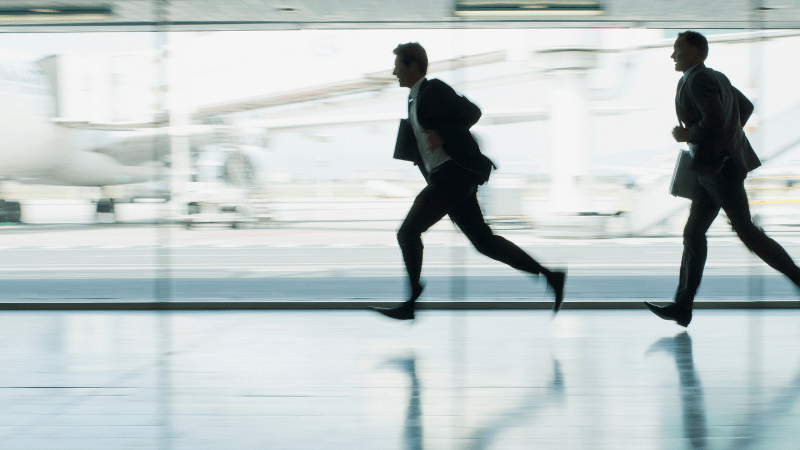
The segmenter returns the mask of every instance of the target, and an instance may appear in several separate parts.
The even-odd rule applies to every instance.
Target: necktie
[[[679,81],[676,93],[675,104],[676,102],[676,112],[677,114],[681,107],[680,100],[680,96],[682,88],[684,84],[684,77],[681,77]],[[683,124],[679,116],[678,118],[679,123],[682,127],[684,125]]]

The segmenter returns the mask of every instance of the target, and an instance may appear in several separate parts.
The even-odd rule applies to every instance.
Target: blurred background
[[[4,144],[0,150],[0,273],[8,301],[339,300],[402,298],[404,270],[394,234],[424,182],[414,165],[391,159],[399,120],[406,116],[406,92],[392,75],[394,46],[418,41],[429,51],[429,78],[441,78],[481,107],[484,115],[472,131],[498,169],[478,193],[487,222],[545,264],[570,268],[573,296],[602,301],[670,296],[674,287],[689,201],[667,194],[679,145],[669,135],[676,121],[673,98],[678,79],[670,55],[679,29],[663,28],[671,11],[651,11],[607,3],[588,9],[608,20],[529,22],[470,18],[471,2],[459,2],[455,18],[444,24],[429,19],[443,13],[430,10],[414,18],[399,9],[352,9],[351,14],[325,15],[315,5],[250,5],[255,26],[243,20],[240,5],[197,11],[210,20],[182,21],[183,4],[172,2],[123,2],[94,12],[86,25],[75,11],[35,8],[0,11],[0,74]],[[755,221],[796,255],[800,254],[797,201],[800,87],[793,82],[800,31],[777,27],[776,14],[793,15],[791,6],[751,8],[736,4],[705,32],[711,44],[707,65],[723,72],[757,106],[746,131],[764,165],[752,173],[746,184]],[[486,297],[468,288],[469,277],[487,277],[507,288],[506,298],[533,300],[530,281],[476,253],[448,220],[440,222],[424,238],[428,250],[423,276],[449,278],[430,298]],[[758,293],[793,296],[788,284],[766,270],[739,244],[723,215],[713,226],[708,278],[701,296],[753,300]],[[652,22],[617,22],[633,11]],[[293,20],[257,19],[257,12],[267,11]],[[134,22],[133,3],[149,21]],[[369,19],[397,17],[384,27]],[[682,18],[687,29],[696,23],[691,15]],[[317,24],[314,13],[329,19]]]
[[[745,129],[763,164],[745,182],[755,220],[794,257],[800,257],[800,168],[799,2],[795,0],[404,0],[20,0],[0,3],[0,348],[0,446],[4,449],[482,449],[796,449],[800,392],[797,290],[745,249],[721,214],[709,232],[709,257],[689,333],[644,311],[641,301],[670,302],[677,282],[688,201],[667,194],[679,146],[671,137],[677,79],[670,55],[677,32],[695,28],[711,41],[707,65],[724,73],[757,107]],[[407,115],[407,93],[391,74],[397,44],[417,41],[428,50],[429,76],[443,79],[479,106],[484,114],[472,131],[498,169],[478,193],[487,221],[546,266],[568,269],[565,309],[553,320],[552,296],[541,282],[479,255],[447,219],[425,233],[424,308],[413,325],[391,322],[364,308],[405,299],[405,272],[395,233],[424,181],[414,165],[392,159],[398,122]]]

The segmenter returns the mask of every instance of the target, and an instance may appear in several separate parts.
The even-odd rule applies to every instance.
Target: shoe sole
[[[680,320],[676,318],[664,316],[660,312],[657,305],[651,304],[645,301],[644,303],[648,310],[652,312],[655,315],[663,320],[667,320],[676,322],[679,325],[685,328],[687,328],[691,321],[691,317],[686,321]]]

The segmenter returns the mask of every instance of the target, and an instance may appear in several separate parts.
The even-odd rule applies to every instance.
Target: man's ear
[[[694,61],[698,63],[702,63],[706,60],[701,55],[701,50],[695,47],[690,47],[693,54]]]

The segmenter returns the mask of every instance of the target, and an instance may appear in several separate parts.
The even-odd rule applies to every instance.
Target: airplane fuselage
[[[157,173],[150,167],[137,166],[142,158],[127,157],[130,163],[122,163],[116,156],[121,154],[142,153],[142,149],[132,149],[130,143],[130,133],[65,127],[57,123],[56,95],[49,79],[36,63],[31,61],[0,61],[0,148],[0,179],[10,179],[31,183],[87,186],[103,186],[151,181]],[[157,153],[146,149],[144,153],[152,157]],[[155,147],[156,141],[150,144],[145,139],[145,147]]]
[[[0,61],[0,96],[3,100],[0,104],[0,127],[3,131],[0,141],[0,179],[17,179],[43,177],[63,163],[63,152],[58,152],[70,138],[70,131],[54,124],[52,120],[56,113],[55,97],[48,79],[38,68],[35,63],[23,61]]]

